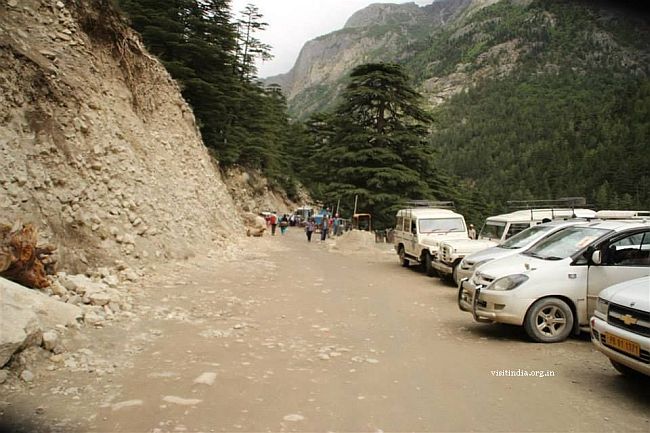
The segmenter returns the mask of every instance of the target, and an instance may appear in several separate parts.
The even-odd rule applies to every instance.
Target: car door
[[[601,251],[602,260],[600,265],[593,264],[589,267],[587,289],[587,300],[588,316],[594,311],[599,293],[604,289],[614,284],[625,281],[650,275],[650,228],[643,228],[618,234],[599,245],[597,249]]]

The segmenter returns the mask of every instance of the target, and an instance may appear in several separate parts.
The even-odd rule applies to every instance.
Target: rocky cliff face
[[[288,100],[290,109],[295,116],[303,118],[310,113],[327,107],[342,88],[344,79],[352,68],[360,64],[376,61],[397,62],[409,55],[412,50],[412,44],[420,37],[430,34],[455,17],[479,0],[438,0],[425,7],[419,7],[415,3],[397,4],[374,4],[357,12],[350,17],[343,29],[320,37],[306,43],[291,71],[286,74],[268,78],[265,83],[281,85]]]
[[[8,0],[0,3],[0,171],[0,219],[34,222],[48,240],[60,247],[60,261],[69,272],[90,265],[111,264],[116,259],[137,263],[160,257],[184,257],[202,245],[225,247],[244,231],[232,200],[215,164],[202,144],[191,109],[183,100],[176,85],[158,61],[147,54],[136,35],[123,25],[107,2],[35,0]]]

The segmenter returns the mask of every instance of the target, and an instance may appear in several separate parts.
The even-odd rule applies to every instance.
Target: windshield
[[[419,219],[419,232],[422,233],[453,232],[465,232],[465,226],[462,218],[442,218],[436,219],[430,218],[432,219]]]
[[[498,246],[499,248],[510,249],[520,249],[541,238],[547,233],[553,229],[553,226],[543,225],[537,225],[520,232]]]
[[[569,257],[584,248],[609,231],[607,230],[590,227],[570,227],[552,235],[538,243],[522,254],[546,260],[560,260]]]
[[[497,240],[501,238],[504,232],[506,224],[505,222],[500,222],[488,221],[483,226],[479,235],[479,239]]]

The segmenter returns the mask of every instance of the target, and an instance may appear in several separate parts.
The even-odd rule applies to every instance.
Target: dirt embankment
[[[133,266],[167,258],[182,258],[208,244],[214,249],[231,245],[244,231],[238,212],[215,164],[202,144],[192,111],[182,98],[176,84],[157,60],[147,54],[137,36],[128,29],[105,2],[9,0],[0,3],[0,172],[0,218],[10,221],[19,220],[36,223],[47,241],[59,246],[59,263],[69,272],[84,271],[88,266],[113,265],[115,259],[127,261]]]

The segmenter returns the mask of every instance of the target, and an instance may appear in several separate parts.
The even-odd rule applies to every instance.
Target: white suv
[[[423,269],[429,276],[433,276],[436,272],[432,265],[438,254],[440,242],[449,239],[469,239],[466,223],[463,216],[448,209],[430,208],[399,209],[396,216],[396,224],[394,234],[394,245],[401,264],[406,267],[413,263],[421,264]]]
[[[566,339],[571,333],[583,329],[588,330],[590,313],[595,310],[599,292],[605,288],[616,283],[650,275],[650,223],[644,222],[605,221],[564,228],[539,242],[525,252],[484,264],[468,279],[461,281],[458,296],[458,303],[461,310],[471,312],[477,321],[498,322],[523,326],[531,339],[540,342],[557,342]]]
[[[613,366],[620,372],[627,375],[634,375],[635,371],[650,376],[650,278],[646,277],[614,285],[602,291],[599,296],[596,310],[591,320],[591,336],[593,344],[610,359]]]

